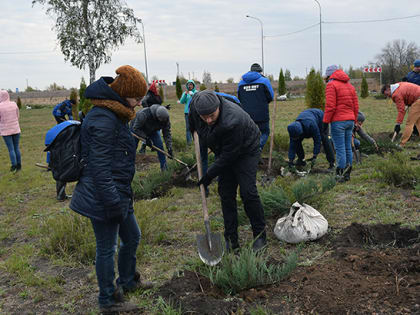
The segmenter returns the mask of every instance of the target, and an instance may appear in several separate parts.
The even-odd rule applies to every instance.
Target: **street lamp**
[[[144,25],[142,19],[140,19],[140,22],[142,26],[143,37],[144,51],[145,67],[146,75],[146,79],[147,83],[149,83],[148,76],[147,58],[146,53],[146,43],[145,36]]]
[[[261,20],[259,18],[248,15],[246,15],[246,17],[251,18],[256,20],[260,23],[261,27],[261,43],[262,59],[262,65],[263,73],[265,69],[264,66],[264,46],[263,41],[264,39],[263,24]]]
[[[319,17],[320,35],[320,73],[322,76],[322,27],[321,10],[321,6],[318,0],[313,0],[318,4],[319,8]]]

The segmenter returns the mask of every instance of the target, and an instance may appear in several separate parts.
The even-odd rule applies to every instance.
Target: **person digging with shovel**
[[[379,148],[375,140],[365,132],[362,126],[365,120],[365,116],[362,112],[358,112],[357,120],[353,129],[353,139],[354,147],[356,155],[360,154],[359,150],[360,146],[360,140],[356,138],[356,134],[358,134],[361,138],[375,147],[376,152],[379,152]]]
[[[287,129],[290,137],[289,152],[288,151],[289,164],[289,168],[293,170],[295,166],[294,164],[295,154],[299,157],[296,166],[305,166],[306,164],[304,159],[305,155],[302,142],[305,138],[313,138],[314,145],[312,158],[309,159],[312,167],[315,165],[317,157],[320,152],[321,144],[323,145],[329,165],[328,170],[333,171],[334,169],[334,164],[335,160],[331,142],[328,136],[328,128],[323,126],[323,118],[324,114],[322,110],[318,109],[307,109],[300,113],[294,122],[288,125]]]
[[[250,117],[242,108],[209,90],[205,90],[194,95],[190,105],[196,109],[189,114],[197,116],[192,118],[190,128],[191,132],[196,131],[201,139],[205,140],[209,148],[215,153],[216,159],[199,181],[199,185],[208,186],[214,178],[218,176],[218,192],[220,197],[224,221],[226,247],[226,251],[239,250],[237,204],[236,199],[237,189],[239,185],[241,198],[243,202],[245,211],[250,221],[254,237],[253,248],[256,252],[266,246],[265,219],[263,209],[256,186],[256,176],[258,163],[260,156],[260,132],[257,126]],[[197,118],[201,119],[205,124],[196,124]]]
[[[146,143],[150,148],[153,145],[163,150],[163,145],[160,134],[161,129],[169,156],[173,157],[171,127],[168,110],[163,106],[156,104],[138,111],[135,118],[132,123],[132,129],[135,134],[144,139],[146,139]],[[163,171],[167,170],[166,156],[161,152],[157,151],[159,161],[161,170]],[[137,139],[134,140],[138,143]]]

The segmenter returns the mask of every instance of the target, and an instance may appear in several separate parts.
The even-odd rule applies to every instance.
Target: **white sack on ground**
[[[296,201],[292,206],[288,215],[279,219],[275,225],[274,232],[277,238],[288,243],[297,243],[312,240],[316,240],[326,234],[328,227],[328,222],[316,209],[304,203],[301,205]]]

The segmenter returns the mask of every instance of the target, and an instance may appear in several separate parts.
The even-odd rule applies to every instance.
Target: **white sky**
[[[315,0],[267,0],[263,1],[249,0],[201,0],[197,1],[157,0],[152,1],[126,0],[127,5],[134,10],[136,16],[144,20],[149,78],[155,75],[169,82],[175,81],[178,61],[181,74],[188,78],[193,76],[202,81],[203,70],[210,71],[213,80],[225,82],[227,78],[233,77],[236,83],[255,61],[261,64],[261,27],[257,20],[244,17],[248,14],[263,20],[264,30],[264,61],[266,74],[273,74],[276,79],[281,68],[288,68],[293,76],[304,77],[311,67],[319,68],[319,26],[289,36],[275,37],[270,36],[296,31],[319,22],[319,10]],[[67,88],[78,87],[82,76],[89,82],[88,70],[80,70],[64,60],[53,30],[54,20],[45,14],[46,9],[39,5],[32,7],[31,0],[0,0],[1,13],[0,22],[0,88],[24,90],[27,85],[43,89],[54,82]],[[363,66],[374,59],[389,40],[402,39],[420,45],[420,16],[410,19],[373,23],[347,24],[322,24],[323,56],[323,70],[330,64],[338,64],[346,68]],[[322,8],[322,18],[323,22],[371,20],[402,17],[420,14],[420,0],[319,0]],[[125,45],[113,53],[111,63],[100,67],[96,74],[96,79],[103,75],[114,76],[116,67],[127,63],[145,72],[143,45],[129,40]]]

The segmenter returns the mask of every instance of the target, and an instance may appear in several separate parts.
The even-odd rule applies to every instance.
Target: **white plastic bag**
[[[289,215],[278,219],[274,229],[274,232],[277,238],[288,243],[297,243],[312,240],[316,240],[326,234],[328,227],[328,222],[316,209],[304,203],[301,205],[297,202],[295,202],[290,209]]]

